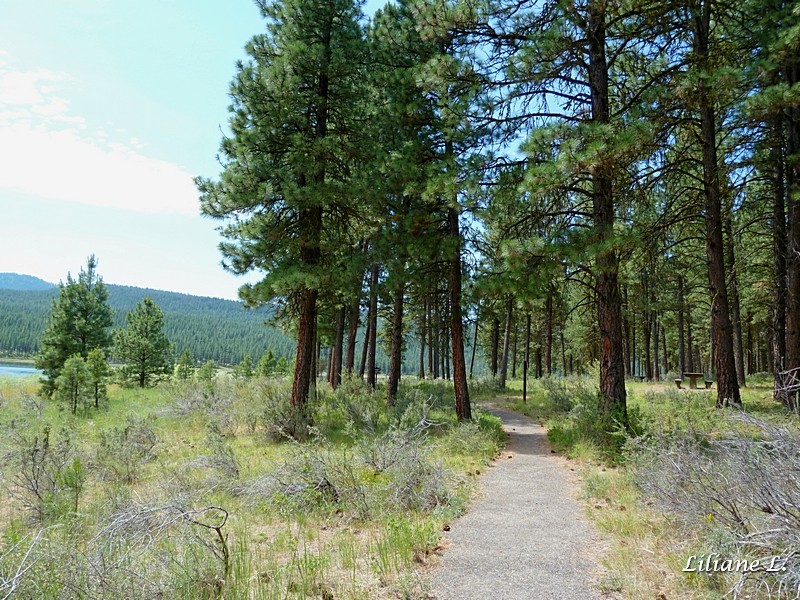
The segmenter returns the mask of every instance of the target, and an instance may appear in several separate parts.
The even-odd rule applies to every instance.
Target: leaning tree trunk
[[[717,407],[732,406],[742,406],[737,378],[733,347],[733,339],[726,279],[722,226],[720,185],[716,141],[716,117],[711,101],[711,92],[707,84],[701,79],[697,92],[701,134],[705,220],[705,235],[711,310],[712,347],[714,351],[717,374]],[[703,0],[693,13],[694,37],[694,50],[699,59],[701,69],[710,68],[709,41],[711,22],[711,0]]]
[[[618,283],[619,259],[613,245],[609,243],[613,235],[614,217],[613,178],[613,164],[608,160],[601,160],[594,168],[592,176],[592,217],[596,245],[599,249],[595,261],[595,286],[600,336],[600,385],[601,417],[605,420],[618,419],[626,428],[628,424],[623,359],[622,302]],[[608,68],[606,54],[605,3],[589,3],[588,13],[589,81],[591,97],[592,121],[600,126],[610,124]]]

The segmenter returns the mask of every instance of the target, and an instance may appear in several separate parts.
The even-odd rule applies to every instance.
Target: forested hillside
[[[273,313],[266,309],[245,309],[240,302],[147,289],[108,284],[110,303],[114,312],[114,327],[124,327],[126,313],[130,311],[146,296],[151,297],[165,313],[165,332],[179,353],[184,348],[189,348],[198,361],[211,359],[221,364],[234,364],[239,362],[246,352],[257,359],[270,348],[276,356],[293,357],[294,346],[291,338],[285,335],[275,326],[268,323]],[[39,343],[50,309],[52,299],[59,293],[56,285],[44,290],[0,289],[0,353],[15,356],[28,356],[38,351]]]
[[[189,348],[197,361],[213,360],[221,364],[237,364],[246,353],[256,360],[271,348],[275,356],[294,360],[295,343],[291,335],[284,334],[272,320],[274,312],[268,308],[246,309],[241,302],[164,291],[108,284],[109,301],[114,312],[114,327],[124,327],[126,315],[145,297],[151,297],[165,313],[165,332],[174,345],[178,354],[185,348]],[[13,274],[0,274],[0,356],[31,356],[38,351],[39,343],[53,299],[58,294],[58,287],[33,277]],[[419,356],[419,344],[409,339],[405,373],[413,372]],[[388,356],[380,346],[376,351],[375,365],[382,373],[388,369]],[[322,357],[327,358],[327,350],[322,350]],[[363,338],[364,332],[360,331],[358,337]]]

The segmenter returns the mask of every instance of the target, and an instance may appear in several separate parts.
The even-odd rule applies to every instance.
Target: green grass
[[[61,589],[97,594],[101,580],[105,594],[141,599],[163,593],[176,598],[288,598],[325,597],[355,599],[425,596],[426,591],[417,569],[435,559],[442,527],[465,509],[475,478],[496,453],[503,438],[498,418],[478,409],[473,423],[457,424],[452,406],[452,389],[444,383],[403,386],[395,409],[386,409],[383,390],[369,392],[356,382],[348,382],[335,393],[323,386],[312,403],[314,431],[303,443],[284,440],[267,426],[289,394],[284,383],[219,380],[213,392],[201,385],[167,385],[145,390],[110,387],[107,406],[72,417],[53,401],[36,398],[37,378],[0,380],[0,470],[7,484],[0,492],[0,573],[8,573],[25,564],[28,547],[33,561],[18,590],[25,596],[58,598]],[[70,456],[78,457],[87,477],[78,491],[78,511],[65,469],[50,466],[55,482],[43,521],[25,506],[37,503],[9,478],[28,445],[49,431],[51,440],[71,439]],[[221,512],[181,513],[213,506],[227,510],[222,542],[211,525]],[[400,463],[375,466],[364,458],[394,452]],[[117,447],[101,450],[103,438],[116,440]],[[129,527],[119,525],[122,514],[131,519]],[[293,485],[313,483],[301,494]],[[335,493],[317,480],[326,477]],[[43,526],[48,535],[35,538]]]

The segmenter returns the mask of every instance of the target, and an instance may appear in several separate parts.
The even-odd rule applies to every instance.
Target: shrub
[[[773,556],[780,556],[782,571],[741,572],[731,588],[733,597],[748,597],[747,593],[771,593],[780,598],[790,590],[796,594],[800,588],[800,514],[795,507],[800,506],[800,434],[797,429],[773,425],[751,416],[737,414],[734,418],[737,428],[722,439],[693,429],[656,434],[631,446],[631,461],[638,485],[667,509],[691,525],[705,527],[708,538],[732,540],[732,551],[719,544],[708,551],[729,551],[745,557],[758,558],[767,565]]]
[[[3,465],[8,470],[7,477],[10,484],[9,493],[20,501],[22,506],[39,523],[48,522],[66,513],[75,512],[85,480],[85,470],[76,449],[72,434],[63,429],[56,435],[46,425],[40,432],[37,427],[28,428],[17,423],[13,425],[8,434],[9,450],[3,458]]]
[[[155,421],[155,416],[144,418],[136,416],[129,416],[125,424],[119,427],[114,427],[100,433],[95,456],[98,464],[106,476],[118,482],[130,484],[139,479],[141,467],[155,456],[153,450],[159,440],[153,428]]]

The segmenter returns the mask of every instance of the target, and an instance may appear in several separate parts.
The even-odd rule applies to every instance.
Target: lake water
[[[21,377],[32,376],[41,374],[41,371],[36,369],[29,365],[16,363],[10,363],[0,362],[0,377]]]

